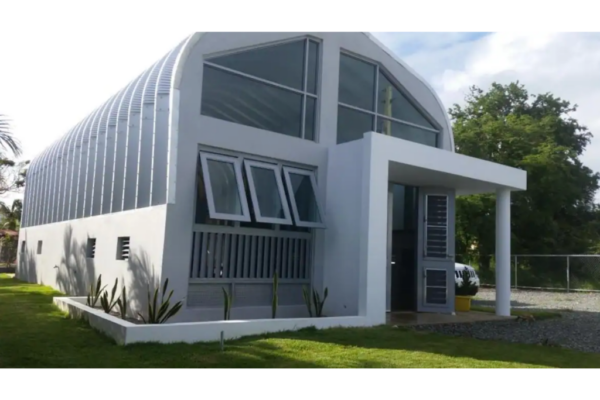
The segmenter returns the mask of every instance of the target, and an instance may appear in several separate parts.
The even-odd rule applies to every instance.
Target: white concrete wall
[[[135,210],[21,229],[19,240],[19,252],[16,276],[26,281],[50,286],[69,295],[84,296],[88,293],[90,284],[102,273],[102,280],[110,292],[117,277],[121,285],[125,282],[130,308],[134,312],[143,308],[147,301],[147,286],[160,281],[164,239],[166,206],[158,206]],[[129,261],[117,260],[117,238],[129,235],[131,243]],[[96,238],[96,252],[94,259],[86,258],[87,238]],[[36,255],[37,244],[40,239],[43,243],[42,254]],[[21,253],[21,241],[26,241],[25,253]]]
[[[323,285],[328,288],[329,293],[324,312],[328,315],[358,315],[359,271],[359,257],[361,234],[362,191],[363,141],[354,141],[337,146],[332,146],[329,150],[328,154],[326,200],[327,228],[325,232],[325,247]]]
[[[129,344],[146,342],[165,343],[187,342],[187,343],[219,341],[223,332],[223,340],[237,339],[245,336],[296,330],[309,327],[320,329],[340,327],[361,327],[369,325],[367,319],[362,317],[290,318],[221,321],[155,324],[134,324],[106,314],[102,311],[85,306],[85,299],[79,298],[56,297],[53,302],[62,310],[69,313],[72,317],[86,319],[91,326],[113,339],[119,344]]]
[[[192,233],[195,192],[192,180],[195,172],[199,144],[218,150],[237,152],[317,168],[318,195],[324,205],[332,202],[326,198],[334,191],[329,190],[328,153],[329,149],[336,146],[340,51],[345,51],[360,55],[380,64],[400,82],[417,102],[429,113],[442,128],[440,147],[452,151],[451,128],[448,123],[445,109],[428,86],[371,39],[368,35],[359,33],[299,32],[259,32],[255,33],[208,33],[199,35],[193,39],[176,67],[172,96],[178,100],[171,107],[178,105],[177,110],[172,109],[171,126],[176,151],[171,152],[177,161],[175,171],[170,171],[170,179],[176,182],[173,203],[168,205],[167,227],[164,264],[165,272],[171,279],[178,293],[184,293],[188,284],[188,267],[191,261]],[[308,35],[322,40],[317,92],[318,100],[316,142],[301,139],[200,115],[202,90],[203,64],[205,57],[233,50],[276,42]],[[325,220],[328,225],[327,230],[315,229],[313,286],[321,292],[324,286],[325,272],[333,258],[327,255],[331,250],[325,248],[325,236],[329,228],[329,207],[325,206]]]

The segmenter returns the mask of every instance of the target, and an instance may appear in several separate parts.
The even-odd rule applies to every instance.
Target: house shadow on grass
[[[494,340],[481,340],[472,338],[448,336],[435,333],[413,331],[409,328],[395,328],[388,326],[379,326],[371,328],[353,328],[347,329],[337,328],[318,331],[309,329],[298,332],[289,332],[271,335],[268,337],[299,340],[337,345],[345,347],[356,347],[372,350],[418,352],[426,354],[435,354],[457,359],[472,359],[485,362],[500,362],[526,364],[536,366],[556,368],[600,368],[600,355],[585,353],[559,348],[551,348],[528,344],[511,343]]]

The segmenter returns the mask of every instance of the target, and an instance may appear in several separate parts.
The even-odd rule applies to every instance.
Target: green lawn
[[[449,367],[502,367],[600,367],[600,355],[585,354],[549,347],[522,345],[457,338],[388,327],[353,329],[334,329],[322,331],[308,329],[298,332],[248,338],[226,343],[226,352],[220,352],[218,344],[172,345],[143,344],[124,347],[115,345],[108,339],[88,327],[84,322],[69,319],[52,305],[52,296],[60,294],[47,287],[20,282],[0,274],[0,367],[214,367],[415,367],[426,368]]]

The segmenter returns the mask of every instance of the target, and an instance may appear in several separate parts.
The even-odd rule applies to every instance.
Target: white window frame
[[[287,189],[288,190],[289,198],[296,226],[312,228],[326,228],[324,221],[324,216],[322,212],[323,209],[318,196],[316,179],[314,171],[283,166],[283,170]],[[318,213],[321,221],[320,223],[309,221],[301,221],[299,215],[298,210],[290,177],[291,173],[310,177]]]
[[[236,221],[245,222],[251,222],[251,220],[244,184],[242,172],[242,161],[240,158],[216,154],[200,152],[203,177],[207,199],[209,214],[210,218],[215,219]],[[216,212],[214,198],[208,164],[208,160],[212,160],[226,163],[233,164],[239,197],[242,209],[242,215],[226,214]]]
[[[244,160],[245,169],[249,185],[250,193],[254,211],[254,215],[257,222],[276,224],[293,225],[293,223],[287,200],[285,194],[283,183],[281,176],[281,167],[278,165],[262,162],[250,160]],[[279,197],[283,208],[284,218],[264,217],[261,212],[254,179],[252,173],[252,168],[259,168],[271,170],[275,176]]]

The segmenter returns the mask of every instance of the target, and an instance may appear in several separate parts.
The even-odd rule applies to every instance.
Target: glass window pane
[[[204,69],[201,114],[244,125],[297,137],[301,137],[302,99],[302,95],[220,70],[205,65]]]
[[[307,96],[306,101],[305,127],[305,134],[304,138],[308,140],[315,140],[315,134],[316,112],[316,99],[311,97]]]
[[[243,215],[242,207],[234,165],[232,163],[209,159],[208,158],[207,163],[214,203],[216,213],[222,214],[239,215]]]
[[[294,197],[300,221],[321,223],[322,222],[319,214],[316,199],[311,180],[311,177],[307,175],[303,175],[290,172],[289,175]]]
[[[374,111],[374,98],[376,69],[375,65],[363,61],[343,54],[340,54],[339,94],[339,102],[371,111]]]
[[[338,113],[337,138],[337,144],[345,143],[350,141],[362,139],[365,133],[373,130],[373,116],[369,114],[358,111],[341,106],[338,106]]]
[[[377,132],[389,135],[395,137],[429,146],[436,147],[437,143],[437,133],[419,128],[378,117],[377,122]]]
[[[263,168],[255,166],[251,166],[250,168],[255,189],[259,209],[261,217],[274,218],[285,218],[281,196],[277,182],[277,181],[274,169]]]
[[[402,120],[430,128],[435,128],[409,101],[385,76],[385,75],[379,72],[378,98],[377,113],[389,117]]]
[[[306,89],[309,93],[316,94],[317,89],[318,69],[319,44],[313,41],[309,41],[308,61],[307,82],[307,89]]]
[[[305,40],[300,40],[290,43],[264,47],[240,52],[219,57],[208,59],[207,61],[250,75],[300,90],[303,89],[304,81],[303,72],[304,68]]]

